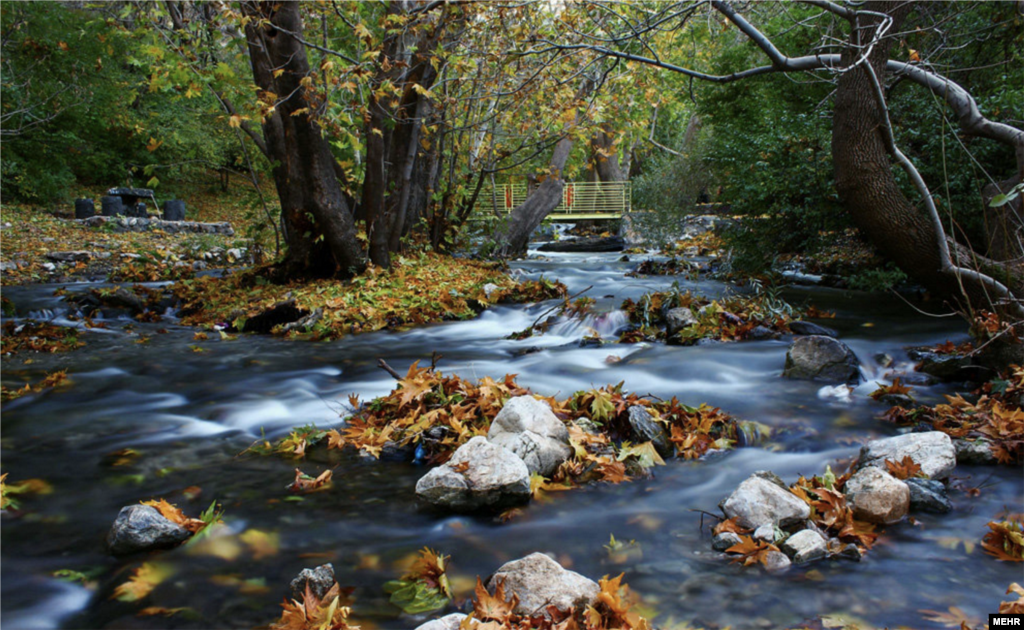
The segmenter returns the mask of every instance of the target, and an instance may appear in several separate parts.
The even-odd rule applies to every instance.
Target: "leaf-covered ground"
[[[244,330],[250,319],[286,300],[294,300],[294,307],[310,315],[322,309],[315,322],[306,327],[314,339],[331,339],[353,334],[447,320],[469,319],[489,305],[502,301],[530,302],[565,296],[562,284],[544,280],[517,283],[498,265],[424,252],[395,258],[389,271],[370,267],[364,274],[349,281],[329,280],[275,284],[264,279],[258,270],[233,275],[222,279],[207,277],[181,281],[174,286],[174,292],[182,302],[183,324],[209,326],[220,324]]]
[[[90,228],[73,221],[73,205],[65,203],[55,207],[45,207],[5,203],[0,208],[3,244],[0,260],[5,264],[0,279],[3,285],[49,282],[80,276],[91,277],[113,275],[116,280],[131,281],[173,280],[183,274],[184,263],[204,259],[204,254],[234,249],[243,248],[251,250],[256,241],[249,237],[259,234],[260,246],[272,252],[272,235],[266,230],[257,229],[262,222],[256,208],[237,190],[229,193],[213,192],[199,187],[188,196],[186,220],[204,222],[231,222],[236,236],[209,234],[170,234],[159,231],[116,233],[103,228]],[[91,252],[89,259],[65,262],[46,258],[49,252]],[[98,213],[100,197],[106,192],[98,188],[79,193],[95,200]],[[150,214],[158,214],[159,210],[149,207]]]

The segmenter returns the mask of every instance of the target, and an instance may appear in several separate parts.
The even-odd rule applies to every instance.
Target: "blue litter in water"
[[[423,459],[425,455],[425,450],[422,443],[417,445],[415,451],[414,458],[413,462],[417,464],[422,463]]]

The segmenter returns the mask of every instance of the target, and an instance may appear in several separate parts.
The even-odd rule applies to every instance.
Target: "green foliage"
[[[909,280],[906,274],[891,263],[887,263],[884,267],[866,269],[848,278],[848,282],[851,288],[866,291],[887,291]]]
[[[4,144],[0,172],[5,198],[51,202],[82,194],[77,185],[94,183],[105,187],[130,183],[147,184],[162,193],[163,183],[234,162],[237,140],[213,123],[219,107],[212,95],[197,85],[179,93],[169,78],[187,79],[188,71],[171,63],[172,55],[145,20],[106,16],[106,7],[80,8],[57,2],[11,2],[0,7],[4,62],[0,71],[3,90],[2,125]]]

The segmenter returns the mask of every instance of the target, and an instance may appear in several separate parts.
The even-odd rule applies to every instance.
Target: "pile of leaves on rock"
[[[313,282],[275,284],[265,279],[262,268],[220,279],[209,277],[181,281],[175,285],[174,292],[182,302],[183,324],[209,326],[222,325],[239,330],[255,330],[252,320],[287,302],[302,318],[302,327],[274,325],[272,320],[266,328],[270,332],[298,335],[307,332],[313,340],[339,338],[347,335],[439,321],[471,318],[487,306],[502,301],[528,302],[563,297],[566,289],[560,283],[544,280],[516,283],[496,264],[459,259],[432,253],[422,253],[397,259],[388,271],[373,267],[350,281],[324,280]]]
[[[507,590],[503,582],[492,583],[488,589],[479,577],[468,603],[472,610],[461,621],[461,628],[487,630],[647,630],[651,625],[635,608],[639,598],[622,581],[623,575],[614,578],[604,577],[597,582],[600,589],[594,602],[583,609],[569,608],[564,610],[550,604],[542,614],[529,615],[521,613],[518,594]],[[450,558],[425,547],[402,578],[388,583],[384,587],[391,595],[391,602],[409,614],[423,614],[449,607],[465,608],[467,602],[457,600],[452,592],[447,574]],[[353,602],[336,582],[320,597],[308,584],[299,598],[284,601],[281,618],[270,626],[271,630],[354,630],[359,627],[351,620]]]
[[[946,433],[952,438],[965,440],[988,447],[997,462],[1010,465],[1018,465],[1024,462],[1024,411],[1020,408],[1024,395],[1024,368],[1013,365],[1003,377],[984,384],[972,394],[978,398],[972,404],[961,395],[946,396],[947,403],[910,409],[897,406],[890,409],[882,416],[885,420],[904,426],[920,425]]]
[[[749,296],[728,296],[718,300],[711,300],[688,292],[672,291],[647,293],[636,300],[626,299],[621,307],[629,317],[630,327],[620,335],[620,343],[634,343],[642,341],[662,341],[684,345],[692,345],[703,339],[726,342],[775,336],[789,332],[788,325],[798,314],[794,308],[768,291]]]
[[[737,440],[737,421],[716,407],[688,407],[677,400],[653,401],[623,391],[623,384],[577,392],[566,399],[544,398],[558,417],[567,423],[573,455],[548,478],[533,476],[533,492],[567,490],[590,481],[620,482],[649,476],[649,468],[665,463],[663,457],[698,458],[713,450],[731,448]],[[416,362],[391,393],[360,406],[341,429],[325,431],[312,427],[300,428],[273,446],[265,441],[249,449],[258,453],[276,452],[301,458],[311,446],[325,444],[328,449],[351,447],[376,458],[416,460],[439,465],[449,460],[453,452],[475,436],[486,436],[491,423],[508,399],[532,393],[516,383],[514,374],[497,381],[487,376],[476,382],[453,375],[445,375],[433,368],[419,367]],[[637,434],[630,421],[630,407],[643,407],[654,422],[666,428],[667,441],[659,445]],[[349,401],[356,407],[358,400],[353,398]]]
[[[810,507],[810,519],[827,540],[827,555],[858,560],[872,546],[879,535],[874,524],[856,519],[843,491],[845,484],[852,474],[848,472],[836,477],[829,467],[826,473],[809,479],[802,477],[789,487],[790,491]],[[771,553],[782,553],[780,546],[794,531],[804,529],[804,523],[798,524],[793,532],[777,529],[772,540],[754,539],[753,531],[740,525],[735,517],[719,522],[714,529],[714,535],[731,532],[739,537],[740,541],[724,551],[735,556],[732,560],[745,566],[758,564],[770,567]],[[921,470],[911,461],[906,460],[898,465],[887,465],[888,472],[899,479],[912,477]]]

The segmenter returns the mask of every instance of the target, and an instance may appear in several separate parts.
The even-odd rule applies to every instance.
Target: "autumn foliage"
[[[988,441],[996,458],[1002,464],[1019,464],[1024,461],[1024,412],[1021,408],[1021,401],[1024,394],[1024,368],[1015,365],[1005,377],[986,384],[977,391],[978,399],[972,403],[959,394],[946,397],[947,403],[930,407],[924,406],[911,411],[897,407],[892,408],[883,416],[886,420],[903,425],[923,422],[953,438]]]

